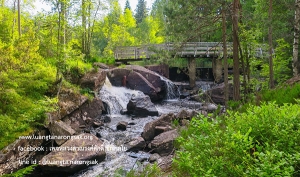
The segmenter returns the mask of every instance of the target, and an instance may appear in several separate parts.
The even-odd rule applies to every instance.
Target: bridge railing
[[[171,55],[185,58],[192,57],[209,57],[207,58],[223,57],[223,43],[217,42],[190,42],[181,44],[175,43],[169,43],[137,46],[121,47],[117,47],[114,53],[116,60],[130,60],[149,59],[157,54],[161,51],[168,51]],[[264,49],[265,46],[259,46],[256,50],[255,57],[263,57],[269,54],[266,49],[265,51]],[[227,55],[232,57],[233,51],[233,46],[231,42],[227,42]]]

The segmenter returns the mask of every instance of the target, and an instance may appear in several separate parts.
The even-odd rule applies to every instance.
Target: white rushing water
[[[165,98],[166,100],[179,99],[180,95],[180,92],[178,88],[173,82],[166,78],[160,75],[159,75],[161,80],[165,82],[166,86],[166,98]]]
[[[141,91],[131,90],[124,87],[116,87],[111,84],[108,78],[107,77],[105,83],[100,91],[100,95],[99,96],[103,102],[105,102],[108,106],[108,111],[110,115],[119,115],[121,111],[127,108],[127,105],[133,94],[134,95],[144,95]]]

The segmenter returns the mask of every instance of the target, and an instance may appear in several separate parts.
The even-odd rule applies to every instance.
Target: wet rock
[[[218,109],[218,106],[214,104],[210,103],[204,103],[201,108],[201,110],[203,110],[209,112],[213,112]]]
[[[149,97],[150,96],[144,95],[146,96],[139,95],[137,96],[133,96],[127,105],[127,112],[128,114],[132,114],[139,117],[154,116],[158,116],[158,112],[155,106],[151,101]]]
[[[156,90],[158,95],[159,96],[163,98],[164,95],[161,95],[160,92],[164,91],[165,87],[165,83],[161,78],[161,76],[157,74],[157,73],[145,68],[141,66],[133,65],[128,65],[130,66],[126,66],[126,68],[130,69],[140,74],[145,78],[146,78],[149,83],[151,83]]]
[[[134,152],[130,152],[129,155],[130,157],[137,158],[138,161],[142,162],[148,160],[150,156],[149,154],[142,151],[137,152],[136,153]]]
[[[44,173],[49,175],[55,173],[60,173],[61,175],[66,174],[72,174],[87,167],[87,163],[91,163],[88,165],[93,165],[98,164],[105,159],[106,155],[105,151],[102,149],[100,147],[103,147],[103,142],[95,136],[91,134],[80,134],[69,140],[60,147],[61,149],[57,151],[53,151],[48,154],[41,159],[38,165]],[[84,150],[67,149],[71,147],[82,148]],[[80,135],[82,137],[89,137],[85,139],[80,139]],[[91,148],[93,147],[98,147],[100,148]]]
[[[99,127],[104,125],[103,122],[93,122],[92,126],[95,128]]]
[[[111,121],[111,117],[109,115],[105,115],[103,116],[102,116],[100,120],[104,122],[105,123],[110,123]]]
[[[161,157],[158,153],[154,153],[153,155],[152,153],[149,159],[150,162],[152,163],[156,161],[158,161],[159,157],[160,159]]]
[[[159,75],[152,71],[140,66],[126,66],[126,68],[115,68],[111,70],[107,73],[107,75],[112,85],[120,87],[121,86],[125,86],[133,90],[138,90],[149,96],[152,101],[156,101],[161,100],[165,97],[166,92],[165,91],[165,85],[164,81],[162,81]]]
[[[157,152],[159,155],[164,156],[168,155],[173,151],[174,147],[173,143],[174,141],[179,135],[176,129],[170,131],[162,133],[154,138],[148,146],[151,149],[153,149],[153,152]]]
[[[62,121],[55,121],[54,123],[50,125],[49,129],[51,133],[52,136],[70,136],[75,134],[76,132],[68,125]],[[68,140],[66,139],[55,139],[55,142],[59,145],[60,145],[66,142]]]
[[[99,70],[93,70],[84,75],[84,77],[80,79],[80,86],[83,88],[88,88],[92,91],[99,91],[103,85],[105,81],[107,72],[101,69],[97,69]]]
[[[153,139],[153,138],[159,134],[160,133],[156,131],[156,126],[163,126],[168,127],[166,126],[171,126],[172,121],[175,120],[175,115],[172,113],[168,113],[170,114],[165,114],[161,116],[157,119],[151,122],[148,122],[144,127],[143,131],[142,136],[145,140],[145,141],[149,141]]]
[[[155,101],[163,99],[163,97],[161,97],[157,94],[162,90],[159,88],[155,88],[155,86],[144,77],[143,76],[143,75],[137,72],[133,71],[127,76],[127,87],[133,90],[138,90],[142,92],[150,97],[152,101]]]
[[[184,99],[188,97],[189,95],[190,97],[190,93],[186,92],[184,92],[180,94],[180,99]]]
[[[117,130],[125,131],[127,127],[128,123],[129,122],[121,121],[117,124],[117,128],[116,126]]]
[[[142,150],[146,147],[146,143],[144,139],[142,137],[138,137],[129,142],[125,144],[125,146],[128,150],[126,151],[135,151]]]
[[[122,85],[122,80],[124,76],[128,77],[128,76],[132,71],[132,70],[124,68],[113,68],[115,69],[111,69],[107,74],[107,78],[108,77],[110,81],[113,86],[121,87]]]

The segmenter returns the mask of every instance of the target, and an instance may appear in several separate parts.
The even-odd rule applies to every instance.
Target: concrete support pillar
[[[213,70],[214,80],[216,83],[220,83],[220,82],[222,78],[223,70],[222,63],[222,59],[220,58],[213,58],[213,64],[212,66]]]
[[[195,87],[196,83],[196,59],[194,58],[188,58],[188,67],[189,79],[190,87],[193,88]]]

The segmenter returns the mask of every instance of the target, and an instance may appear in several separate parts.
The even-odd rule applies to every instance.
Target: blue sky
[[[44,10],[49,11],[51,10],[49,6],[45,5],[42,0],[36,0],[35,3],[34,2],[36,9],[35,7],[34,11],[42,11],[42,9],[46,9]],[[133,11],[134,12],[138,2],[138,0],[129,0],[130,5]],[[156,0],[145,0],[147,4],[147,8],[151,9],[153,2]],[[122,9],[124,9],[126,1],[127,0],[119,0],[120,6],[121,4]]]

